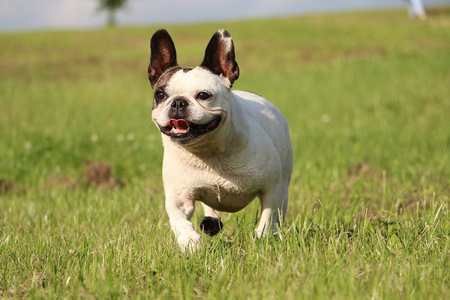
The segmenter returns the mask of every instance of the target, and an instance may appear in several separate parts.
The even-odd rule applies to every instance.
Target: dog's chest
[[[193,188],[194,199],[200,201],[213,208],[220,211],[233,212],[240,210],[253,200],[258,194],[259,190],[247,182],[242,178],[229,178],[225,179],[220,176],[213,176],[214,178],[199,181]]]
[[[271,178],[275,173],[269,158],[260,155],[248,157],[245,150],[244,155],[235,152],[227,157],[223,153],[219,158],[215,157],[204,158],[200,159],[196,157],[188,155],[184,152],[175,152],[165,153],[165,157],[163,171],[164,182],[166,190],[173,190],[180,198],[184,198],[188,201],[196,200],[204,203],[214,209],[227,212],[235,212],[240,210],[250,203],[254,198],[263,192]]]
[[[190,173],[194,175],[190,177],[191,181],[189,185],[194,199],[200,201],[213,208],[220,211],[233,212],[240,210],[253,200],[258,194],[260,190],[258,180],[258,176],[253,176],[239,172],[215,172],[211,170],[205,170]]]

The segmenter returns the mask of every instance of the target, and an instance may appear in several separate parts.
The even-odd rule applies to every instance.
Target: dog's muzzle
[[[176,119],[174,118],[169,120],[168,126],[160,127],[160,131],[164,134],[171,137],[172,139],[177,140],[183,141],[185,142],[194,138],[197,138],[216,129],[220,124],[222,117],[218,116],[211,121],[205,124],[197,124],[191,123],[184,119]]]

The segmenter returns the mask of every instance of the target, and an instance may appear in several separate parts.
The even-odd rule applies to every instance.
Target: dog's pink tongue
[[[177,129],[185,129],[189,128],[189,124],[186,120],[182,119],[170,119],[169,124],[169,126],[174,127]]]

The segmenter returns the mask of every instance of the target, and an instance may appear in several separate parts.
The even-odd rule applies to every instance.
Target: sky
[[[394,8],[404,8],[406,15],[407,1],[399,0],[191,0],[187,1],[177,0],[129,0],[126,8],[118,13],[117,18],[120,25],[160,25],[176,23],[193,23],[215,21],[305,14],[351,10],[356,10]],[[23,31],[47,29],[99,28],[106,25],[106,13],[98,11],[98,0],[0,0],[0,31]],[[426,6],[439,5],[450,5],[450,0],[424,0]]]

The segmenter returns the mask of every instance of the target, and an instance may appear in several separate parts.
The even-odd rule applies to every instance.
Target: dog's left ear
[[[154,86],[162,74],[168,69],[172,67],[178,66],[176,53],[175,46],[171,37],[168,32],[164,29],[160,29],[154,33],[151,39],[150,46],[151,50],[151,54],[150,63],[148,69],[148,77],[153,88]]]
[[[208,69],[213,73],[217,75],[221,75],[228,79],[230,83],[230,87],[233,85],[234,81],[238,79],[239,75],[239,66],[235,60],[235,56],[234,45],[231,35],[225,29],[221,29],[216,32],[211,39],[206,49],[205,54],[203,61],[200,66],[204,67]]]

